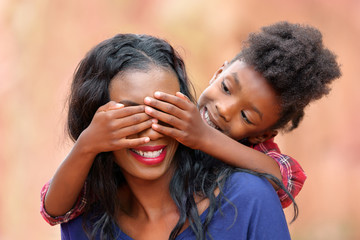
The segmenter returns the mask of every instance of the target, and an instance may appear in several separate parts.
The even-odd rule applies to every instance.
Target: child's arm
[[[278,163],[282,177],[283,183],[285,187],[291,195],[295,198],[301,190],[306,179],[306,175],[299,163],[294,159],[287,155],[281,154],[280,150],[274,140],[273,138],[262,143],[252,146],[255,149],[264,153],[273,159]],[[283,208],[288,207],[292,202],[288,194],[280,188],[277,192]]]
[[[244,145],[238,142],[204,123],[196,106],[185,98],[181,93],[177,93],[176,96],[158,92],[153,95],[158,99],[150,98],[145,98],[144,102],[153,108],[146,107],[144,112],[155,118],[172,126],[168,127],[158,124],[153,124],[153,129],[161,133],[174,138],[183,144],[194,149],[198,149],[216,158],[221,160],[230,165],[248,169],[259,172],[271,174],[281,180],[282,178],[278,164],[269,156]]]
[[[83,213],[85,207],[87,202],[85,197],[86,193],[86,181],[75,204],[68,212],[63,215],[54,217],[48,214],[44,206],[45,197],[49,187],[50,183],[50,181],[43,186],[43,187],[41,191],[41,199],[40,212],[45,221],[51,225],[52,226],[70,221],[70,220],[74,219]]]
[[[157,124],[153,124],[153,128],[158,131],[174,138],[185,145],[195,149],[198,149],[228,164],[238,167],[271,174],[281,180],[288,191],[295,198],[301,189],[306,178],[305,174],[298,162],[286,155],[282,155],[277,145],[270,139],[262,143],[248,147],[234,140],[217,130],[204,123],[195,105],[186,99],[180,93],[175,96],[162,93],[159,95],[154,95],[161,101],[151,98],[146,98],[144,103],[155,108],[145,108],[145,112],[157,119],[171,125],[172,127],[167,127]],[[287,193],[271,182],[278,193],[281,203],[284,208],[290,205],[293,202]],[[159,108],[162,112],[155,110]]]
[[[152,122],[148,115],[144,114],[144,106],[139,106],[125,107],[121,104],[117,104],[114,102],[109,102],[98,109],[93,118],[89,126],[81,133],[69,155],[65,159],[57,170],[51,181],[48,189],[44,197],[44,211],[51,217],[61,216],[67,213],[75,204],[83,187],[89,171],[95,158],[98,153],[112,151],[124,148],[132,147],[143,144],[150,140],[146,137],[135,139],[126,139],[126,136],[134,134],[150,127]]]

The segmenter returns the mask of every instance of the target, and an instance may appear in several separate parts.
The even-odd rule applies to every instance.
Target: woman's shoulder
[[[227,180],[225,185],[224,190],[225,195],[234,195],[234,197],[240,197],[244,195],[251,195],[253,199],[258,198],[265,199],[269,197],[273,197],[274,199],[278,199],[277,195],[274,189],[268,180],[264,177],[257,176],[255,172],[254,174],[248,172],[236,171],[229,176]]]
[[[69,240],[76,239],[80,240],[85,239],[83,240],[88,239],[86,235],[83,230],[82,225],[82,221],[83,215],[80,215],[74,219],[67,222],[61,224],[61,239]]]
[[[220,207],[216,211],[209,227],[209,231],[214,239],[290,239],[286,221],[280,202],[272,185],[266,179],[247,172],[233,172],[227,179],[220,198]]]

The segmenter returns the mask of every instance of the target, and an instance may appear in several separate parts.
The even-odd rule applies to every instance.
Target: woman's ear
[[[211,85],[224,70],[228,64],[228,63],[226,60],[221,67],[217,70],[211,79],[209,83]]]
[[[252,144],[255,145],[266,141],[274,137],[278,134],[278,131],[272,130],[268,130],[256,136],[248,137],[248,141]]]

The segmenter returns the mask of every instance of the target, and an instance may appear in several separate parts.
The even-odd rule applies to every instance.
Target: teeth
[[[163,149],[161,149],[157,151],[150,151],[152,152],[148,151],[146,152],[138,150],[132,149],[133,152],[137,153],[137,154],[142,156],[146,158],[155,158],[157,157],[162,153]]]
[[[207,110],[204,111],[204,116],[205,120],[209,126],[210,126],[216,129],[219,129],[219,127],[217,126],[210,120],[209,115]]]

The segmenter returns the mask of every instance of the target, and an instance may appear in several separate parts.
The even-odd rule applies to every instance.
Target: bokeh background
[[[297,200],[300,210],[299,220],[289,226],[293,240],[315,239],[320,240],[360,239],[360,209],[359,205],[360,189],[360,144],[359,140],[360,132],[360,81],[359,77],[360,59],[360,1],[356,0],[177,0],[107,0],[103,1],[87,0],[0,0],[0,7],[0,236],[0,240],[21,239],[60,239],[59,227],[50,227],[39,214],[40,190],[43,184],[50,179],[72,145],[64,131],[66,111],[64,107],[74,69],[87,51],[97,43],[120,32],[145,33],[164,38],[171,42],[184,58],[190,75],[198,94],[205,88],[212,75],[225,60],[230,60],[241,48],[242,42],[250,32],[256,31],[261,27],[281,20],[309,24],[317,27],[322,31],[325,44],[337,54],[342,67],[343,76],[334,83],[332,92],[326,97],[312,104],[307,110],[307,115],[299,128],[290,134],[278,136],[276,140],[284,153],[292,156],[301,163],[308,176],[307,181]],[[292,217],[292,207],[285,210],[288,220]]]

